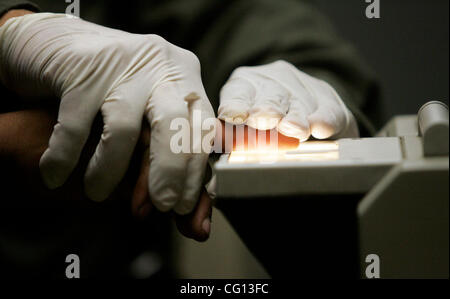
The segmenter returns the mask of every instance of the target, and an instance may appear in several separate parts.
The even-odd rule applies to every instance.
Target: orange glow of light
[[[246,163],[258,163],[263,164],[287,161],[303,162],[320,161],[327,161],[339,159],[339,147],[336,141],[306,141],[298,145],[294,150],[290,149],[286,150],[271,150],[259,149],[249,150],[233,151],[230,155],[228,162],[233,164]]]
[[[218,142],[221,146],[222,152],[241,151],[285,151],[297,149],[300,143],[300,140],[296,138],[286,136],[280,133],[276,129],[268,130],[257,130],[245,125],[231,125],[225,126],[225,124],[222,120],[221,126],[218,130],[216,137],[215,143]]]

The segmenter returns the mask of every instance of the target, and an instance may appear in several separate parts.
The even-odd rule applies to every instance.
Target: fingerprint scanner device
[[[374,138],[341,139],[333,141],[303,141],[296,149],[285,151],[237,151],[222,155],[215,165],[217,200],[230,204],[245,199],[255,201],[256,208],[258,199],[271,200],[276,206],[283,197],[298,203],[309,196],[325,196],[339,195],[342,200],[348,195],[360,195],[357,210],[361,272],[364,273],[366,265],[365,259],[368,254],[376,253],[384,263],[383,278],[449,278],[449,195],[448,174],[449,120],[448,107],[440,102],[432,101],[422,106],[417,115],[395,116]],[[321,206],[311,213],[320,215],[327,207]]]
[[[339,194],[366,193],[387,174],[390,169],[406,160],[416,159],[421,161],[425,157],[448,156],[448,109],[446,105],[439,102],[429,102],[420,109],[419,116],[402,116],[394,118],[377,136],[372,138],[342,139],[334,141],[311,141],[301,142],[297,149],[282,151],[234,151],[229,154],[222,155],[214,167],[217,178],[217,196],[220,198],[297,195],[306,194]]]
[[[271,152],[258,151],[244,152],[232,152],[228,155],[222,155],[220,159],[215,166],[217,177],[217,196],[222,197],[248,197],[311,194],[361,193],[367,191],[394,165],[402,161],[402,145],[398,137],[380,137],[379,138],[345,139],[334,141],[309,141],[301,143],[297,149],[289,151]]]

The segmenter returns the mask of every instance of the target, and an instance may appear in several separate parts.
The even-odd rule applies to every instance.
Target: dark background
[[[319,8],[329,17],[341,35],[353,43],[358,49],[363,57],[375,71],[379,78],[382,86],[383,110],[383,121],[386,122],[391,116],[401,114],[415,114],[423,103],[432,100],[440,100],[448,104],[449,60],[449,0],[380,0],[381,14],[381,19],[366,19],[365,10],[368,5],[364,0],[348,0],[342,1],[314,0]]]

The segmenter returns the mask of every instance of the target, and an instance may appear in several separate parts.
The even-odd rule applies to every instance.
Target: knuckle
[[[331,85],[327,82],[321,79],[318,79],[316,78],[322,87],[323,88],[330,91],[330,93],[331,91],[334,97],[336,92],[336,96],[337,95],[336,91],[332,85]]]
[[[272,69],[272,68],[277,70],[280,72],[295,73],[306,74],[303,72],[298,68],[294,65],[287,61],[283,60],[277,60],[267,65],[266,66]]]
[[[175,46],[183,56],[187,59],[195,61],[198,61],[198,58],[196,54],[190,50],[183,48]]]
[[[245,66],[241,66],[241,67],[236,68],[232,73],[230,77],[231,78],[244,75],[249,73],[252,69],[252,67]]]
[[[162,37],[158,35],[154,34],[150,34],[146,35],[147,40],[151,42],[151,43],[158,44],[162,46],[168,46],[168,42]]]
[[[191,51],[187,50],[184,50],[184,53],[189,60],[193,63],[198,66],[200,66],[200,61],[196,54]]]
[[[284,60],[279,59],[279,60],[274,61],[273,64],[273,65],[281,67],[291,67],[292,65],[292,64]]]
[[[148,37],[147,41],[151,47],[155,47],[164,58],[170,57],[170,54],[174,46],[172,44],[162,37],[158,35],[153,34],[149,34]]]
[[[200,60],[199,59],[196,54],[189,50],[177,47],[179,51],[179,52],[183,58],[182,60],[195,70],[196,72],[200,72],[201,66]]]

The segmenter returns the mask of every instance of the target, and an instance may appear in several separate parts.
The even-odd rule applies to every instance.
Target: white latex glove
[[[192,124],[192,111],[199,110],[203,119],[215,116],[202,84],[199,61],[193,53],[173,45],[156,35],[138,35],[104,27],[62,14],[38,13],[10,19],[0,29],[0,76],[3,83],[20,94],[27,96],[57,95],[61,100],[57,124],[50,139],[48,148],[41,158],[40,166],[44,181],[52,189],[63,184],[76,166],[78,159],[90,132],[90,128],[97,113],[101,111],[104,123],[104,131],[95,153],[89,163],[85,176],[85,187],[87,195],[94,200],[103,200],[110,194],[125,174],[140,132],[143,116],[147,117],[151,128],[149,188],[152,201],[162,211],[173,209],[180,214],[186,214],[192,210],[198,198],[208,156],[206,152],[194,154],[176,154],[171,151],[170,139],[177,132],[169,129],[173,118],[184,118]],[[190,144],[191,149],[201,148],[201,141],[199,137]]]
[[[359,133],[355,119],[336,92],[328,83],[310,76],[300,71],[293,65],[285,61],[278,61],[270,64],[254,67],[241,67],[236,69],[222,89],[220,96],[219,118],[233,124],[245,124],[256,129],[266,130],[276,128],[284,135],[297,138],[303,141],[308,139],[311,135],[318,139],[349,137],[357,137]]]

